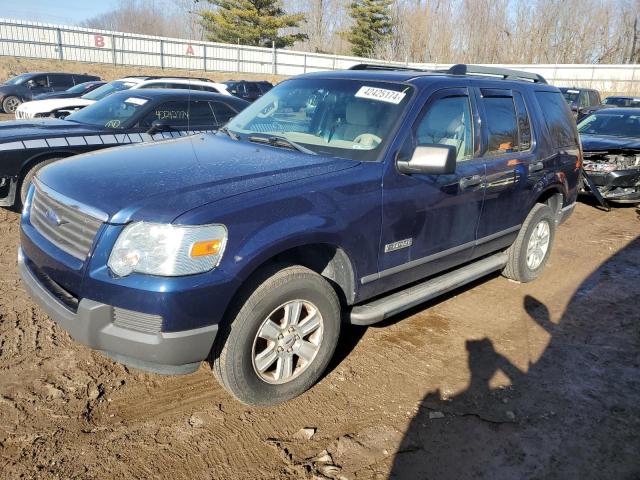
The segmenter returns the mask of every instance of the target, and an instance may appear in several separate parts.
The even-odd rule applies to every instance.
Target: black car
[[[41,94],[34,97],[34,100],[40,100],[58,98],[78,98],[106,84],[104,81],[89,81],[87,82],[79,83],[68,89],[63,91],[50,92]]]
[[[609,96],[603,101],[603,105],[615,107],[623,107],[640,108],[640,97],[624,96]]]
[[[560,90],[574,113],[578,121],[597,110],[603,108],[600,94],[596,89],[562,87]]]
[[[0,85],[0,106],[5,113],[14,113],[18,106],[23,102],[32,100],[38,95],[50,92],[64,91],[78,84],[90,81],[97,81],[102,80],[98,76],[82,74],[62,73],[54,73],[37,72],[21,74],[12,78]]]
[[[578,126],[584,153],[584,169],[591,178],[602,196],[608,201],[623,203],[640,203],[640,110],[636,108],[607,108],[594,113],[580,122]]]
[[[198,91],[163,89],[159,90],[147,89],[115,93],[62,119],[20,120],[0,122],[0,206],[10,206],[24,202],[31,178],[41,168],[47,164],[62,158],[108,147],[184,136],[191,133],[216,130],[248,105],[246,101],[227,95]]]
[[[234,80],[223,82],[227,87],[228,92],[237,97],[252,102],[273,88],[273,85],[267,81],[250,81],[242,80],[238,81]]]

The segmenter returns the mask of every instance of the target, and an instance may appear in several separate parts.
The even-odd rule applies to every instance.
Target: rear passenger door
[[[410,158],[417,145],[454,145],[458,153],[455,173],[440,175],[415,174],[409,175],[400,173],[395,162],[389,166],[384,178],[382,236],[379,266],[379,278],[388,277],[385,283],[387,287],[394,288],[452,267],[469,260],[472,254],[478,222],[481,212],[484,193],[483,185],[485,172],[483,160],[476,157],[478,118],[468,88],[447,88],[436,92],[429,98],[398,154],[398,158],[402,160]]]
[[[510,244],[517,233],[523,220],[528,199],[527,181],[530,174],[535,174],[544,170],[543,162],[535,162],[534,148],[530,115],[522,92],[508,89],[482,88],[475,90],[482,116],[482,156],[486,165],[485,197],[483,209],[478,228],[478,244],[474,257]]]
[[[51,74],[48,76],[49,80],[49,86],[51,91],[63,91],[71,88],[74,84],[72,75],[62,74]]]

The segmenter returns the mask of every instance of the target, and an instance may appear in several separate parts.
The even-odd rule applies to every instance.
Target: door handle
[[[542,162],[537,162],[529,165],[529,173],[532,173],[540,171],[544,169],[544,163]]]
[[[478,185],[482,183],[482,176],[480,175],[472,175],[474,176],[464,177],[459,180],[459,185],[461,190],[464,190],[470,187]]]

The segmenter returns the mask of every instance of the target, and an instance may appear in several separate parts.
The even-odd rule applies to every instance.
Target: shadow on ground
[[[390,479],[521,479],[640,479],[640,294],[640,239],[636,238],[618,253],[607,260],[580,285],[559,320],[553,321],[546,306],[529,295],[525,298],[523,307],[530,319],[527,330],[543,328],[550,337],[547,347],[525,370],[518,368],[496,350],[489,338],[466,341],[470,377],[468,389],[449,399],[438,390],[426,395],[403,438],[394,460]],[[508,377],[510,386],[492,389],[491,380],[497,375]]]

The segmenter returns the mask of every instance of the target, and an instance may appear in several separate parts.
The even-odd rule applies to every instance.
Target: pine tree
[[[206,0],[217,8],[210,10],[200,10],[201,21],[208,40],[225,43],[237,43],[254,46],[271,47],[273,41],[278,49],[289,46],[296,42],[307,39],[307,34],[301,33],[279,35],[281,29],[297,28],[305,19],[303,14],[288,14],[283,10],[280,0]]]
[[[392,34],[393,21],[391,17],[390,6],[394,0],[354,0],[349,7],[350,15],[355,22],[353,26],[347,34],[347,38],[352,45],[352,53],[357,56],[364,57],[371,56],[374,52],[376,45],[388,39]]]

